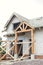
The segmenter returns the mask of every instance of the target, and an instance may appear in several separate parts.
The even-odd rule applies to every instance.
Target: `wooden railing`
[[[14,56],[14,52],[15,42],[14,41],[0,41],[1,42],[0,49],[0,60],[5,60],[10,59],[11,61],[11,59],[16,61],[17,60],[22,60],[26,58],[26,57],[30,58],[31,56],[25,54],[23,55],[19,58],[19,57],[15,59]],[[15,43],[18,44],[29,44],[31,42],[18,42],[20,43]],[[30,46],[26,49],[28,50],[26,50],[25,50],[27,54],[27,51],[29,51],[29,49],[32,47],[32,43],[31,46]],[[9,48],[6,46],[8,46],[12,43],[11,42],[14,44]],[[18,54],[19,55],[22,45],[21,45],[19,49]],[[13,54],[10,53],[13,51]],[[7,50],[7,48],[8,48],[8,49]]]

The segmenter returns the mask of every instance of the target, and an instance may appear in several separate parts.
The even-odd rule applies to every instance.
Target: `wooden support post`
[[[32,54],[34,54],[34,34],[33,30],[31,30],[31,34],[32,44]]]
[[[16,60],[17,56],[17,52],[18,54],[17,49],[17,33],[15,33],[15,38],[16,36],[15,43],[15,52],[14,50],[15,54],[14,56]]]
[[[24,22],[23,24],[23,31],[24,29]]]

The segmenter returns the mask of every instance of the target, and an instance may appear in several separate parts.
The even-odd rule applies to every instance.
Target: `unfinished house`
[[[11,58],[13,58],[13,59],[21,58],[24,57],[29,59],[43,59],[43,18],[41,17],[36,19],[32,19],[32,20],[27,19],[24,17],[16,13],[15,13],[11,16],[11,18],[8,20],[7,23],[5,24],[4,31],[3,32],[6,32],[6,34],[3,36],[7,38],[6,41],[9,41],[7,42],[6,49],[8,51],[10,49],[10,51],[8,52],[8,54],[5,54],[4,56],[6,55],[6,58],[10,58],[11,55]],[[5,58],[3,57],[0,59]],[[12,49],[10,49],[11,47]],[[12,47],[13,47],[13,48]]]

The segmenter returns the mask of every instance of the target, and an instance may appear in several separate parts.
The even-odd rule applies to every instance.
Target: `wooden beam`
[[[14,58],[8,51],[8,55],[10,55],[10,57],[14,59]]]
[[[16,45],[17,41],[17,33],[15,33],[15,38],[16,36],[15,43],[15,51],[14,51],[16,55],[17,53],[17,43]]]
[[[1,42],[6,42],[4,43],[11,42],[15,42],[15,40],[11,41],[7,40],[4,40],[0,41]]]
[[[26,30],[27,26],[27,24],[25,28]]]
[[[21,31],[22,29],[22,27],[20,26]]]
[[[31,30],[31,34],[32,44],[32,54],[34,54],[34,34],[33,30]]]
[[[34,28],[25,22],[24,21],[22,22],[21,23],[17,28],[15,31],[17,31],[17,30],[23,23],[23,27],[24,29],[24,24],[25,24],[33,29],[34,29]]]
[[[15,44],[28,44],[33,42],[18,42]]]
[[[4,60],[4,57],[7,55],[5,54],[0,58],[0,62],[3,58]]]
[[[14,45],[7,51],[3,48],[1,47],[3,46],[0,46],[6,53],[0,58],[0,62],[9,52],[10,55],[9,51],[12,50],[13,46],[14,47]],[[10,56],[13,58],[11,55]]]
[[[24,29],[24,21],[23,23],[23,31]]]
[[[25,22],[24,22],[26,25],[33,29],[34,29],[32,26]]]
[[[21,24],[17,27],[15,31],[19,30],[17,29],[20,28],[20,26],[21,26],[23,22],[21,22]]]
[[[32,30],[30,29],[26,30],[18,31],[16,33],[28,32]]]

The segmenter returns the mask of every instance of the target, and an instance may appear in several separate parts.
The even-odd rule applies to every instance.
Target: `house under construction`
[[[31,19],[30,20],[16,13],[15,13],[11,16],[11,18],[7,21],[7,23],[5,24],[4,30],[3,30],[3,33],[5,33],[4,35],[4,37],[6,37],[6,41],[2,41],[2,45],[3,45],[3,43],[6,43],[7,45],[5,47],[6,50],[5,51],[9,51],[4,54],[4,56],[1,57],[0,59],[3,59],[5,57],[5,58],[9,58],[10,59],[11,56],[11,59],[18,59],[19,58],[19,59],[22,59],[22,58],[28,58],[28,59],[43,59],[43,17],[37,18],[37,19],[32,19],[32,20]],[[5,32],[6,32],[6,33]],[[4,47],[4,46],[3,47]],[[3,48],[2,49],[3,49]]]

